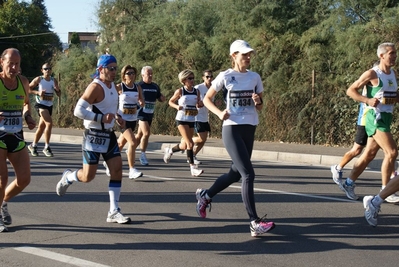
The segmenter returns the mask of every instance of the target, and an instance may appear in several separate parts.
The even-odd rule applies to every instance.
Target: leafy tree
[[[80,39],[78,33],[74,32],[71,35],[70,46],[81,48],[81,44]]]

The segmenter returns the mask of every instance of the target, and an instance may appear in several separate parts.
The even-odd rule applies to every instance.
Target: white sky
[[[96,10],[98,6],[98,0],[45,0],[44,2],[47,9],[47,13],[51,21],[53,27],[51,30],[57,33],[63,43],[67,43],[68,39],[68,32],[93,32],[97,31],[97,24],[96,26],[97,18],[95,15]]]

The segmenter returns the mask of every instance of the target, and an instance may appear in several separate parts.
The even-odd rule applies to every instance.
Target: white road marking
[[[82,267],[110,267],[109,265],[97,264],[99,263],[92,262],[69,256],[37,248],[31,247],[25,246],[27,247],[18,247],[14,248],[15,250],[26,253],[45,258],[60,262],[66,263],[77,266]]]

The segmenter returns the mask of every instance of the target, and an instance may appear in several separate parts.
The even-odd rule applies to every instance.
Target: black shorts
[[[141,121],[147,121],[149,125],[150,127],[153,119],[153,114],[143,112],[142,109],[140,109],[138,114],[137,119]]]
[[[52,116],[52,114],[53,106],[48,106],[41,104],[36,103],[35,106],[34,106],[40,118],[40,114],[39,109],[45,109],[49,111],[50,116]]]
[[[125,124],[125,129],[120,129],[120,130],[123,134],[125,130],[130,129],[134,132],[137,124],[137,121],[125,121],[126,125]]]
[[[188,125],[190,129],[191,128],[195,128],[194,127],[195,122],[191,122],[181,121],[176,120],[176,124],[177,126],[182,125]]]
[[[204,122],[196,121],[194,126],[195,130],[197,133],[206,132],[210,132],[210,126],[209,122]]]
[[[4,149],[8,151],[6,152],[13,153],[18,152],[24,149],[26,145],[26,143],[23,136],[23,131],[20,131],[20,132],[12,134],[4,134],[4,132],[0,132],[2,134],[0,138],[0,149]]]
[[[362,146],[366,146],[368,137],[364,126],[357,125],[357,131],[355,137],[355,143]]]

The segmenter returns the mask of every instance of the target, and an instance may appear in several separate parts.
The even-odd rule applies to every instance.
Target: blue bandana
[[[112,63],[117,63],[117,62],[116,58],[112,55],[108,54],[104,54],[100,56],[97,62],[97,66],[96,71],[92,76],[92,78],[98,78],[99,76],[99,68],[104,67]]]

